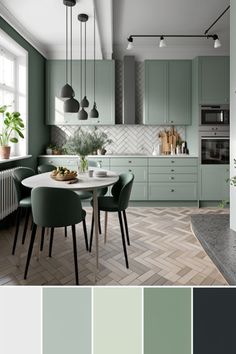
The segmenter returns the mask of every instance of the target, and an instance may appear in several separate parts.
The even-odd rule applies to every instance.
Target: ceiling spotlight
[[[163,36],[160,37],[159,47],[162,48],[166,47],[167,45]]]
[[[131,36],[128,38],[128,43],[127,50],[132,50],[134,48],[133,39]]]
[[[214,44],[214,48],[218,48],[221,47],[221,43],[218,37],[218,35],[213,35]]]

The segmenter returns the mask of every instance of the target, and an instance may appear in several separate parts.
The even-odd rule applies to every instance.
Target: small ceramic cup
[[[93,177],[94,170],[89,170],[88,173],[89,177]]]

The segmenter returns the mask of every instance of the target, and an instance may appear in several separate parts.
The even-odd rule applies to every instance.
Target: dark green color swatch
[[[175,288],[144,288],[144,354],[191,354],[191,289]]]

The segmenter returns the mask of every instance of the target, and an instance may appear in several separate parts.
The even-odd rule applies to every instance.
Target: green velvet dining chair
[[[42,164],[38,166],[37,169],[37,170],[39,174],[42,173],[50,172],[56,169],[57,167],[53,165],[49,164]]]
[[[106,234],[107,218],[107,212],[117,212],[120,226],[123,248],[125,259],[126,267],[129,268],[128,258],[126,246],[126,241],[127,239],[127,244],[130,245],[128,226],[126,212],[128,206],[133,184],[134,176],[132,173],[119,174],[119,179],[113,186],[111,190],[112,196],[98,196],[98,207],[99,211],[105,211],[105,232]],[[94,221],[94,216],[92,219],[89,250],[91,253],[93,237]],[[123,225],[122,214],[124,221],[124,226]],[[126,240],[125,239],[125,234],[126,232]],[[125,225],[125,233],[124,231],[124,227]]]
[[[17,198],[18,203],[18,207],[16,217],[16,223],[14,241],[13,240],[12,256],[13,254],[14,256],[17,243],[20,224],[20,222],[22,215],[23,209],[25,212],[25,220],[22,238],[22,244],[24,244],[26,236],[28,225],[28,223],[31,211],[31,189],[28,188],[22,185],[22,180],[31,176],[35,175],[35,173],[33,169],[25,167],[19,167],[12,172],[12,176],[15,187]]]
[[[55,165],[49,164],[42,164],[37,167],[38,174],[50,172],[56,169],[57,167]],[[41,242],[40,247],[40,251],[43,251],[44,240],[45,234],[45,228],[42,228]],[[65,237],[67,237],[67,227],[65,227]]]
[[[77,255],[76,226],[77,224],[82,222],[85,226],[84,236],[86,245],[87,245],[87,235],[85,219],[86,217],[86,211],[82,209],[81,200],[75,192],[61,188],[37,187],[32,190],[31,196],[32,206],[33,224],[30,243],[29,246],[26,264],[25,268],[24,279],[26,279],[33,249],[37,228],[38,226],[44,228],[50,228],[51,230],[49,245],[49,257],[52,257],[52,250],[54,235],[54,229],[67,226],[71,226],[73,243],[74,260],[76,284],[79,284],[78,264]]]

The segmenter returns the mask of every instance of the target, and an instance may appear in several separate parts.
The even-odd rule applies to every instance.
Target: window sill
[[[32,155],[25,155],[23,156],[12,156],[8,159],[0,159],[0,164],[7,163],[18,160],[22,160],[27,159],[32,157]]]

